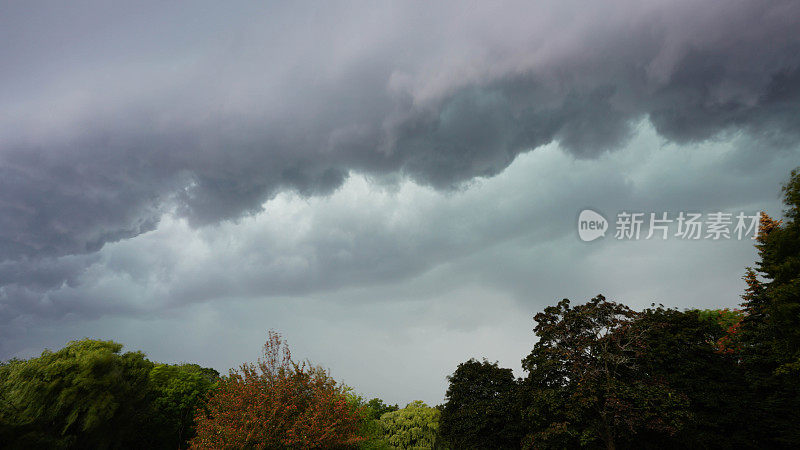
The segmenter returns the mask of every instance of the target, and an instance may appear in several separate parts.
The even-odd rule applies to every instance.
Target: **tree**
[[[742,322],[746,315],[743,311],[736,309],[731,310],[727,308],[715,310],[694,310],[697,314],[698,319],[712,327],[718,335],[721,330],[723,333],[716,341],[714,345],[716,352],[724,354],[732,354],[739,351],[739,334]]]
[[[380,419],[385,414],[399,410],[398,405],[388,405],[382,400],[377,397],[365,402],[362,398],[358,397],[357,405],[360,406],[364,413],[362,425],[362,435],[365,436],[365,440],[358,447],[363,450],[380,450],[389,449],[390,447],[384,436],[382,426]]]
[[[306,362],[299,363],[292,360],[288,347],[277,333],[270,331],[263,355],[257,364],[244,364],[219,381],[219,385],[212,393],[204,409],[198,409],[196,416],[197,436],[190,441],[193,448],[258,448],[337,448],[354,447],[365,439],[360,433],[364,412],[349,401],[346,388],[333,380],[324,369]]]
[[[520,428],[520,411],[517,399],[518,385],[511,369],[501,368],[495,363],[472,359],[459,365],[453,375],[448,377],[449,385],[441,416],[441,435],[454,448],[474,449],[493,448],[519,448],[522,436]]]
[[[695,310],[681,311],[659,307],[654,307],[645,310],[638,315],[633,326],[641,336],[641,351],[637,357],[639,376],[660,379],[673,390],[686,398],[691,416],[675,434],[649,433],[645,430],[639,433],[639,440],[657,448],[692,448],[703,449],[754,448],[756,444],[751,435],[745,414],[749,395],[743,371],[732,349],[737,347],[726,340],[743,317],[741,312],[733,310]]]
[[[372,419],[379,420],[382,415],[389,412],[393,412],[399,410],[398,405],[387,405],[384,401],[379,398],[373,398],[364,404],[368,412],[368,417]]]
[[[91,448],[95,449],[153,447],[151,427],[148,420],[151,410],[148,398],[148,376],[153,365],[139,352],[121,353],[122,345],[114,342],[85,339],[71,342],[61,350],[54,352],[46,350],[38,358],[12,361],[0,367],[0,418],[8,438],[5,446],[11,448]]]
[[[160,424],[161,435],[157,438],[164,447],[175,448],[187,448],[189,439],[194,436],[194,414],[197,409],[204,407],[206,396],[216,385],[219,375],[215,370],[201,367],[196,364],[187,364],[175,365],[159,364],[154,366],[149,375],[150,390],[153,394],[154,421]]]
[[[747,288],[743,296],[743,306],[746,316],[742,321],[738,338],[739,350],[737,354],[745,368],[753,397],[748,410],[750,422],[760,424],[753,432],[759,443],[766,446],[790,448],[800,446],[800,387],[800,173],[796,168],[782,189],[785,206],[786,223],[762,214],[756,246],[759,258],[755,269],[747,268],[745,278]]]
[[[687,417],[687,403],[685,397],[675,392],[661,380],[640,371],[637,356],[642,350],[641,331],[631,327],[637,314],[625,305],[607,301],[601,294],[586,303],[572,308],[567,298],[536,315],[534,330],[539,339],[530,355],[521,362],[528,375],[525,384],[526,407],[523,412],[524,425],[529,429],[523,444],[529,448],[557,448],[602,445],[611,450],[644,430],[660,434],[676,434]]]
[[[396,411],[383,414],[380,420],[384,438],[388,449],[430,449],[441,448],[441,443],[439,437],[439,426],[440,410],[427,406],[423,401],[414,401],[402,409]]]

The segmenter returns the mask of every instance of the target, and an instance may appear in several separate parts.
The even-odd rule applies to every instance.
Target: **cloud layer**
[[[248,298],[299,297],[412,280],[453,261],[483,252],[532,232],[528,250],[565,237],[575,209],[583,206],[652,208],[654,202],[677,210],[691,197],[698,208],[757,204],[778,185],[774,175],[796,159],[800,132],[800,5],[796,1],[686,2],[682,1],[398,3],[336,2],[303,7],[290,2],[228,4],[195,2],[190,6],[151,1],[113,7],[104,2],[53,3],[36,10],[13,3],[0,5],[0,60],[0,313],[0,337],[16,335],[50,321],[151,315],[192,304]],[[512,181],[499,180],[520,155],[534,150],[545,155]],[[506,279],[515,299],[531,286]],[[25,348],[24,338],[0,350],[10,354]],[[707,176],[683,176],[696,163]],[[588,182],[584,175],[611,177],[603,183]],[[663,192],[653,187],[658,179],[671,188]],[[714,184],[727,186],[738,195],[715,190]]]
[[[382,177],[400,174],[438,188],[454,187],[477,176],[492,176],[505,169],[518,154],[558,139],[564,149],[584,158],[616,147],[629,136],[631,123],[648,116],[662,136],[678,142],[704,140],[729,129],[793,140],[797,137],[800,47],[797,2],[743,2],[711,4],[699,10],[689,2],[613,3],[579,8],[579,3],[489,6],[436,7],[422,12],[417,5],[389,5],[375,11],[358,4],[327,6],[311,11],[279,5],[217,16],[211,6],[165,11],[166,18],[147,20],[148,5],[140,5],[122,13],[104,8],[44,12],[9,11],[2,26],[11,37],[2,56],[6,63],[2,149],[2,252],[6,260],[93,252],[106,243],[128,238],[153,229],[164,211],[174,207],[194,224],[214,223],[260,210],[263,202],[286,188],[307,195],[327,194],[338,188],[351,171]]]

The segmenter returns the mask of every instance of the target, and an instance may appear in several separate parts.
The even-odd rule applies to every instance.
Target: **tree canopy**
[[[736,344],[736,353],[742,362],[751,391],[749,414],[749,422],[762,424],[752,431],[759,441],[775,446],[790,447],[800,443],[800,373],[800,172],[796,168],[782,190],[785,208],[786,222],[762,215],[759,233],[756,246],[759,257],[755,269],[747,267],[744,278],[747,284],[743,305],[746,315],[741,323],[741,329],[732,339]]]
[[[234,448],[273,449],[288,448],[336,448],[353,447],[366,439],[360,434],[364,412],[348,400],[346,387],[338,383],[322,368],[306,362],[293,361],[287,345],[277,333],[270,331],[262,358],[255,364],[244,364],[219,381],[219,386],[212,392],[205,409],[198,409],[195,418],[197,425],[197,435],[191,442],[193,448],[203,449]]]
[[[414,401],[402,409],[384,414],[380,418],[382,434],[388,449],[428,449],[441,448],[442,444],[439,440],[439,427],[440,411],[427,405],[421,401]]]
[[[523,367],[528,373],[525,383],[526,406],[523,413],[528,432],[524,442],[524,447],[568,447],[594,445],[599,441],[610,449],[644,431],[672,435],[682,427],[688,416],[687,399],[661,380],[642,370],[639,358],[644,349],[642,337],[643,331],[634,325],[637,314],[626,306],[606,300],[601,294],[584,304],[572,307],[566,299],[536,315],[537,324],[534,330],[539,339],[530,355],[523,360]]]
[[[191,433],[190,417],[195,407],[202,404],[205,395],[214,383],[215,371],[194,366],[155,365],[140,352],[121,352],[123,346],[116,342],[85,339],[71,342],[66,347],[54,352],[46,350],[38,357],[25,360],[13,360],[0,366],[0,437],[10,448],[128,448],[145,446],[151,448],[174,448],[185,444],[185,440]],[[189,373],[203,374],[193,379]]]
[[[441,433],[444,439],[455,448],[471,449],[494,448],[518,448],[521,438],[519,401],[518,397],[519,387],[511,369],[499,367],[497,363],[492,363],[471,359],[459,365],[453,375],[448,377],[449,385],[441,416]]]

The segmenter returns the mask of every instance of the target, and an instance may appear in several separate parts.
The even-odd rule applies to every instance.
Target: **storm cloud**
[[[626,147],[645,125],[661,145],[702,147],[704,143],[735,140],[740,161],[790,161],[800,141],[800,5],[796,1],[191,3],[146,2],[111,6],[107,2],[46,2],[37,7],[6,1],[0,6],[0,336],[32,321],[72,316],[141,315],[176,306],[229,297],[302,295],[413,277],[439,264],[501,241],[504,227],[471,222],[476,227],[404,240],[449,213],[417,206],[388,212],[376,203],[371,217],[354,235],[320,235],[312,228],[288,245],[292,219],[280,218],[289,199],[328,199],[355,177],[353,190],[369,185],[386,191],[421,188],[427,195],[455,195],[503,173],[521,154],[554,145],[577,163],[593,161]],[[153,246],[151,261],[114,257],[128,241],[141,246],[172,229],[176,236],[203,235],[220,265],[251,257],[253,281],[181,270],[180,262]],[[252,251],[218,242],[257,220],[261,228],[288,219],[291,224]],[[130,291],[113,293],[94,287],[110,274],[122,274],[149,301],[127,302]],[[607,195],[624,198],[625,182],[603,187]],[[543,225],[540,236],[559,236],[559,225]],[[348,222],[332,213],[317,226]],[[533,217],[512,217],[506,231]],[[407,223],[400,219],[424,214],[430,220]],[[545,189],[547,171],[537,174],[543,181],[532,189]],[[571,191],[561,201],[579,206]],[[552,194],[545,190],[528,194],[540,199]]]

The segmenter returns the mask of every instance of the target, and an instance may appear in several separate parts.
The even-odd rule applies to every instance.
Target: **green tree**
[[[195,435],[194,424],[194,414],[197,409],[204,407],[207,395],[216,385],[219,375],[215,370],[201,367],[196,364],[186,364],[176,365],[158,364],[153,367],[149,375],[150,390],[153,394],[154,420],[158,423],[160,432],[159,441],[164,447],[173,448],[188,448],[188,441]]]
[[[501,449],[519,448],[522,436],[520,425],[521,420],[519,404],[517,400],[518,384],[511,369],[501,368],[495,363],[471,359],[459,365],[453,375],[448,377],[449,385],[441,416],[441,436],[455,448],[472,449],[494,448]]]
[[[380,419],[382,431],[388,448],[393,449],[428,449],[441,448],[441,443],[439,437],[439,428],[440,410],[430,407],[421,401],[414,401],[402,409],[383,414]]]
[[[9,439],[5,446],[11,448],[90,448],[95,449],[130,448],[154,445],[149,421],[151,412],[148,396],[149,373],[154,365],[139,352],[121,353],[122,345],[114,342],[85,339],[71,342],[64,348],[56,352],[44,351],[40,357],[22,361],[13,361],[3,365],[0,370],[0,416]]]
[[[373,419],[379,420],[382,415],[389,412],[393,412],[399,410],[398,405],[389,405],[379,398],[374,398],[363,404],[367,410],[369,417]]]
[[[800,173],[796,168],[783,188],[786,224],[762,214],[756,246],[759,258],[756,264],[756,269],[748,268],[744,278],[747,283],[743,306],[747,316],[742,320],[741,331],[738,341],[741,351],[737,353],[745,367],[753,396],[748,409],[750,423],[760,424],[752,430],[759,443],[766,446],[793,448],[800,446],[800,376]]]
[[[640,371],[637,358],[642,350],[642,332],[632,326],[637,314],[626,306],[610,301],[599,295],[585,304],[571,307],[567,298],[536,315],[534,330],[539,339],[530,355],[521,362],[528,375],[525,384],[526,407],[523,412],[523,422],[528,431],[523,445],[530,448],[559,448],[585,446],[613,448],[628,442],[642,431],[671,435],[681,428],[687,417],[687,399],[658,379]]]
[[[399,410],[398,405],[388,405],[382,400],[377,397],[365,402],[360,396],[357,404],[363,412],[362,435],[366,437],[365,441],[361,443],[359,447],[363,450],[376,450],[389,449],[390,447],[383,434],[380,418],[385,414]]]
[[[688,448],[705,449],[752,448],[756,444],[748,430],[749,426],[744,415],[749,394],[742,369],[736,356],[718,344],[743,317],[741,312],[726,310],[695,310],[681,311],[659,307],[645,309],[637,318],[633,326],[641,336],[641,351],[637,357],[640,375],[662,380],[671,388],[687,399],[691,417],[675,434],[653,433],[644,430],[639,433],[639,440],[652,448]]]

